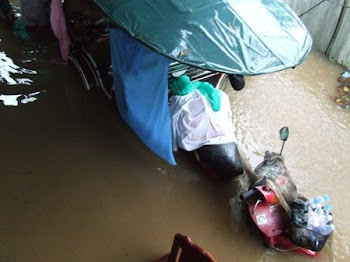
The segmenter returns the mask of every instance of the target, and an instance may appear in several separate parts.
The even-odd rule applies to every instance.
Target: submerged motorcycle
[[[76,69],[79,73],[85,88],[88,90],[95,88],[100,88],[104,93],[108,99],[114,103],[115,99],[115,91],[113,87],[113,75],[110,58],[105,54],[105,50],[109,48],[109,36],[108,29],[111,25],[106,19],[96,19],[80,14],[76,14],[69,17],[68,30],[71,41],[71,52],[69,57],[69,61]],[[244,173],[236,143],[232,142],[230,143],[204,146],[194,151],[194,154],[205,174],[215,181],[225,181]],[[237,75],[210,71],[188,65],[174,61],[169,67],[168,80],[169,82],[182,75],[188,75],[191,81],[197,81],[208,82],[216,88],[225,91],[227,87],[231,86],[235,91],[239,91],[243,89],[245,85],[245,81],[243,75]]]
[[[224,89],[231,81],[231,86],[238,91],[244,87],[244,75],[255,75],[271,73],[295,67],[304,61],[311,49],[312,41],[310,34],[300,20],[287,5],[277,0],[261,1],[254,0],[213,2],[209,0],[199,0],[175,3],[171,1],[156,1],[150,6],[149,1],[129,0],[119,0],[107,1],[93,0],[102,11],[102,16],[96,18],[78,14],[70,14],[66,7],[67,29],[72,45],[69,59],[78,71],[86,88],[90,89],[96,87],[101,88],[107,97],[114,102],[116,94],[114,86],[110,55],[112,50],[109,45],[109,29],[119,29],[149,48],[159,55],[172,60],[168,72],[168,80],[186,73],[192,81],[209,81],[215,88]],[[243,169],[240,156],[235,143],[203,146],[195,151],[195,155],[204,169],[216,180],[228,180],[243,173]],[[147,128],[140,122],[136,126],[142,126],[145,132],[152,133],[156,123]],[[145,104],[146,99],[139,95],[138,104]],[[119,86],[127,86],[125,90],[136,87],[124,83]],[[133,93],[128,102],[134,99],[139,94]],[[151,112],[160,112],[159,108],[152,108]],[[157,154],[170,163],[169,158]],[[167,135],[163,133],[158,140]],[[153,151],[158,148],[150,146]],[[136,108],[131,106],[127,110]],[[158,89],[163,90],[164,85]],[[132,129],[136,134],[138,130]],[[115,72],[119,69],[117,65]]]
[[[243,211],[247,212],[249,219],[261,234],[264,242],[266,246],[295,252],[311,256],[316,256],[318,251],[321,251],[333,230],[333,220],[327,207],[320,205],[316,208],[311,201],[300,195],[296,194],[296,187],[291,186],[292,181],[285,169],[283,171],[277,166],[272,167],[262,164],[255,169],[263,168],[264,176],[254,182],[247,191],[240,195]],[[288,137],[289,133],[288,127],[285,127],[280,130],[280,138],[283,142],[281,153],[275,157],[282,156],[283,146]],[[292,199],[286,200],[285,194],[276,195],[278,190],[281,190],[292,195]],[[273,177],[273,183],[271,183],[271,172]],[[286,192],[291,191],[295,190],[294,192]]]

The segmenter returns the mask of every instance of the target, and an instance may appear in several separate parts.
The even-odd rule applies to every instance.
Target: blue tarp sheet
[[[116,98],[118,109],[122,117],[143,142],[154,152],[167,161],[172,165],[176,165],[172,150],[171,125],[168,104],[168,70],[171,60],[164,56],[160,55],[144,45],[123,31],[118,29],[110,29],[110,41],[114,83]]]

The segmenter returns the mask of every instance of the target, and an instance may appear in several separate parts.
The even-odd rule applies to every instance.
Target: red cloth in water
[[[51,8],[50,19],[51,27],[55,35],[59,40],[62,59],[66,62],[68,61],[69,51],[69,44],[70,42],[66,27],[66,23],[64,14],[61,0],[52,0],[51,4]]]

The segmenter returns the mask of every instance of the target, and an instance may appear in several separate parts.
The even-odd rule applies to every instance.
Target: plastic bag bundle
[[[190,79],[187,75],[183,75],[177,78],[176,78],[169,83],[169,87],[171,91],[174,95],[179,95],[181,96],[189,94],[191,92],[196,89],[209,100],[214,111],[219,111],[221,107],[221,103],[220,94],[210,83],[206,82],[194,81],[190,81]]]
[[[327,203],[330,198],[327,195],[316,197],[310,200],[298,197],[292,204],[292,208],[290,228],[289,229],[292,242],[299,246],[315,251],[320,251],[324,246],[327,240],[334,230],[333,217],[332,213],[330,212],[331,206]]]

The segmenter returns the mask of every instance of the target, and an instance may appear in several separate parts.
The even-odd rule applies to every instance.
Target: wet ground
[[[250,232],[246,222],[234,222],[228,201],[236,194],[237,183],[233,181],[226,184],[216,184],[203,177],[194,160],[184,153],[176,153],[178,166],[172,167],[157,157],[147,149],[122,121],[116,110],[100,90],[85,91],[78,75],[71,67],[60,63],[57,44],[51,36],[45,33],[38,33],[35,43],[22,43],[12,35],[11,29],[0,22],[0,67],[2,78],[9,70],[8,79],[0,84],[0,93],[8,105],[0,105],[0,261],[46,262],[65,261],[116,261],[131,262],[150,261],[169,251],[175,233],[180,232],[188,235],[221,262],[238,261],[310,261],[314,259],[292,253],[266,249],[259,238]],[[227,90],[231,100],[237,139],[253,167],[261,161],[266,149],[279,151],[281,144],[277,137],[279,128],[286,125],[290,127],[290,136],[284,148],[286,162],[297,185],[300,193],[308,197],[329,194],[335,221],[336,229],[332,239],[320,254],[318,261],[350,261],[350,229],[349,178],[350,111],[339,107],[330,99],[337,84],[336,79],[344,69],[330,62],[317,51],[313,51],[304,63],[295,69],[273,74],[247,78],[247,87],[239,92]],[[20,95],[17,100],[10,99],[7,95]],[[13,60],[14,65],[9,67],[9,58]],[[20,73],[22,67],[31,70]]]

